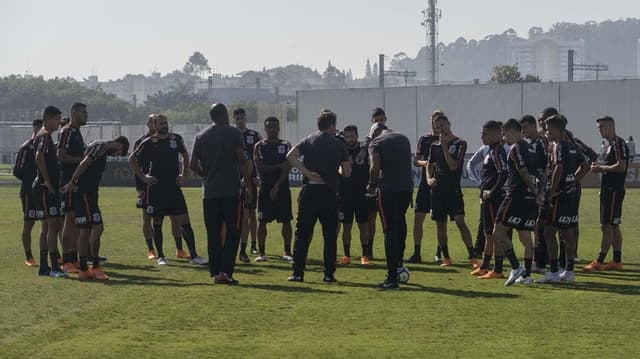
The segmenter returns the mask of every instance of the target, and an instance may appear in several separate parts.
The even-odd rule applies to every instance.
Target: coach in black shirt
[[[307,255],[315,222],[319,219],[322,226],[324,241],[324,282],[336,282],[334,275],[337,247],[338,203],[337,199],[339,176],[350,177],[351,173],[351,164],[346,146],[343,142],[335,137],[336,129],[336,114],[324,109],[319,115],[317,123],[319,131],[313,132],[294,147],[287,155],[287,160],[304,175],[303,186],[300,194],[296,228],[295,233],[293,274],[287,280],[302,282],[304,278],[304,272]],[[303,163],[299,158],[304,155]]]
[[[401,256],[404,249],[407,232],[406,217],[406,211],[412,199],[413,183],[411,146],[407,137],[401,134],[392,132],[383,123],[375,123],[371,129],[371,136],[372,140],[368,147],[371,164],[368,188],[370,195],[378,191],[378,207],[383,227],[387,265],[387,279],[378,286],[382,289],[398,289],[397,267],[403,265]]]
[[[203,177],[203,206],[208,242],[209,268],[211,277],[215,277],[215,284],[238,284],[237,280],[232,277],[235,266],[235,257],[239,245],[240,225],[242,221],[241,184],[240,174],[242,174],[249,198],[252,192],[250,176],[252,169],[251,162],[247,160],[244,150],[244,145],[240,131],[236,128],[229,126],[229,116],[226,106],[222,104],[215,104],[211,106],[210,114],[213,124],[199,133],[195,139],[190,167],[195,174]],[[223,246],[221,235],[223,221],[226,226],[226,239]]]

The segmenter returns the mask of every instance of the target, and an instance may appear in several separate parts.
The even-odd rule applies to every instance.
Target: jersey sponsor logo
[[[575,176],[574,174],[570,174],[566,176],[565,181],[568,182],[575,182],[576,178],[575,180]]]
[[[507,220],[506,222],[509,224],[515,225],[519,225],[522,221],[522,218],[517,217],[513,216],[510,216]]]
[[[536,222],[535,220],[527,220],[524,225],[525,228],[533,228],[535,226]]]
[[[85,216],[81,217],[76,217],[75,222],[76,225],[83,225],[88,223],[87,217]]]
[[[619,217],[615,217],[617,218],[613,218],[612,223],[614,225],[620,225],[621,223],[621,218]]]
[[[286,146],[284,145],[279,145],[278,148],[278,154],[284,154],[286,151]]]

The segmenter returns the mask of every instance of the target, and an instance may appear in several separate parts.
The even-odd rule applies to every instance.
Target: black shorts
[[[75,221],[76,227],[83,229],[89,229],[94,225],[98,225],[103,223],[100,209],[98,203],[98,193],[94,191],[85,191],[79,190],[73,193],[73,202],[75,214]]]
[[[575,228],[578,227],[578,205],[579,201],[576,192],[569,194],[561,194],[552,201],[550,207],[551,217],[551,224],[555,227],[559,229]]]
[[[64,217],[62,210],[61,212],[60,193],[50,193],[46,187],[39,184],[35,184],[33,188],[32,195],[33,193],[34,203],[37,212],[41,212],[37,216],[42,219],[47,218],[55,218]]]
[[[364,223],[368,222],[369,210],[369,198],[363,193],[361,194],[357,194],[341,196],[339,197],[338,208],[338,218],[340,223],[345,223],[352,224],[354,220],[358,223]]]
[[[504,197],[498,195],[498,197],[487,199],[489,200],[482,200],[481,205],[480,219],[482,228],[483,231],[487,233],[493,233],[495,222],[496,224],[497,213],[501,203]]]
[[[377,196],[367,196],[365,195],[366,200],[367,204],[368,212],[370,213],[374,213],[378,212]]]
[[[269,223],[275,220],[279,223],[289,222],[293,219],[292,212],[292,201],[290,187],[282,188],[278,191],[278,197],[276,201],[272,201],[270,197],[270,190],[265,189],[260,191],[257,202],[258,214],[258,219],[260,222]]]
[[[415,201],[415,213],[423,213],[425,214],[430,212],[431,208],[431,189],[429,186],[421,184],[419,187]]]
[[[252,187],[252,196],[251,201],[247,201],[246,198],[246,187],[243,186],[242,193],[243,204],[243,208],[247,209],[254,210],[257,208],[257,189],[254,181],[254,185]]]
[[[75,210],[74,203],[74,196],[72,191],[68,191],[67,193],[61,193],[60,196],[61,210],[63,214],[70,212]]]
[[[149,216],[158,217],[187,214],[188,212],[185,199],[182,191],[179,186],[163,186],[151,185],[148,190],[146,212]]]
[[[431,219],[438,222],[445,222],[448,215],[452,222],[457,215],[465,215],[463,195],[460,189],[446,190],[442,189],[438,190],[436,187],[431,189]]]
[[[498,210],[496,223],[500,223],[505,226],[521,231],[521,230],[532,231],[535,227],[538,210],[536,202],[534,198],[525,198],[521,196],[513,196],[507,195],[503,200]]]
[[[39,220],[44,218],[44,211],[38,211],[35,206],[34,199],[31,192],[25,192],[20,194],[20,197],[22,206],[23,220],[28,221]]]
[[[617,225],[621,224],[622,206],[625,195],[625,189],[603,188],[600,192],[600,220],[601,224],[606,224]]]

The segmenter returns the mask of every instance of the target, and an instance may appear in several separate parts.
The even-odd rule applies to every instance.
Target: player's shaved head
[[[209,113],[212,121],[213,122],[217,124],[228,124],[229,120],[229,117],[227,108],[224,104],[220,103],[216,103],[211,106],[210,111]]]

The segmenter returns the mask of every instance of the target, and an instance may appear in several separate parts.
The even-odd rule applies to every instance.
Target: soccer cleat
[[[251,254],[259,254],[259,250],[257,249],[256,244],[257,243],[253,242],[252,241],[250,250]]]
[[[33,257],[30,258],[26,260],[25,261],[25,265],[29,266],[30,267],[36,267],[40,266],[38,264]]]
[[[525,273],[525,269],[524,266],[519,266],[519,267],[510,271],[510,274],[504,284],[506,286],[510,286],[520,277]]]
[[[574,263],[581,263],[582,260],[578,257],[576,256],[574,259]]]
[[[95,267],[91,269],[91,272],[96,280],[108,280],[109,278],[104,272],[101,267]]]
[[[360,259],[361,265],[365,266],[370,264],[369,259],[367,256],[362,256]]]
[[[387,279],[383,282],[377,285],[377,288],[381,290],[399,289],[400,286],[399,285],[398,281],[391,281]]]
[[[493,270],[492,270],[487,273],[483,275],[478,277],[480,279],[503,279],[504,277],[503,273],[499,272],[501,273],[496,272]]]
[[[488,269],[484,269],[479,267],[475,269],[469,274],[476,276],[483,276],[490,272],[489,271]]]
[[[333,283],[337,282],[337,279],[332,275],[325,275],[323,278],[323,282],[328,283]]]
[[[441,262],[440,267],[447,267],[451,266],[452,263],[450,258],[445,258],[442,260],[442,264]]]
[[[350,264],[351,262],[351,261],[350,257],[346,256],[344,256],[337,262],[341,265],[346,266]]]
[[[78,275],[78,279],[81,280],[90,280],[95,278],[92,270],[83,271],[81,270]]]
[[[214,280],[215,285],[216,284],[225,284],[234,285],[239,284],[239,281],[235,280],[232,276],[230,276],[225,273],[221,272]]]
[[[515,280],[515,283],[518,284],[525,285],[529,285],[533,284],[533,281],[531,277],[530,276],[524,277],[521,276]]]
[[[167,258],[161,257],[159,259],[158,257],[157,264],[163,266],[169,265],[168,264],[168,263],[166,259]]]
[[[267,256],[263,254],[261,254],[257,256],[254,260],[256,262],[266,262],[267,260]]]
[[[582,268],[583,271],[591,272],[594,271],[602,271],[604,268],[603,264],[598,262],[597,260],[593,260],[592,262]]]
[[[573,271],[566,271],[566,270],[559,274],[559,280],[562,282],[568,282],[572,283],[575,282],[575,275]]]
[[[75,266],[73,263],[69,262],[62,264],[61,270],[66,273],[78,273],[79,271]]]
[[[621,271],[623,270],[623,266],[622,262],[618,263],[611,261],[604,265],[603,268],[604,271]]]
[[[548,272],[541,278],[537,279],[534,281],[535,283],[546,284],[558,283],[560,281],[559,274],[558,272]]]
[[[53,270],[49,273],[49,277],[56,278],[68,278],[68,277],[63,271],[59,270]]]
[[[239,256],[239,260],[243,263],[250,263],[251,260],[249,258],[246,253],[240,253]]]
[[[155,250],[149,250],[147,253],[147,258],[151,260],[153,259],[157,259],[157,255]]]
[[[435,255],[434,258],[434,262],[437,263],[441,263],[443,260],[443,258],[437,255]]]
[[[202,265],[206,265],[208,264],[208,260],[200,256],[194,256],[190,261],[191,264]]]
[[[287,261],[285,262],[293,263],[293,257],[288,253],[284,253],[282,257],[282,260]]]
[[[290,282],[302,282],[304,281],[302,276],[296,275],[290,275],[287,280]]]
[[[415,253],[405,262],[410,263],[421,263],[422,261],[421,256],[419,254]]]
[[[180,249],[176,251],[176,258],[181,259],[188,259],[191,257],[182,249]]]
[[[469,259],[471,267],[475,269],[475,268],[479,268],[480,266],[478,260],[475,258],[471,258]]]

